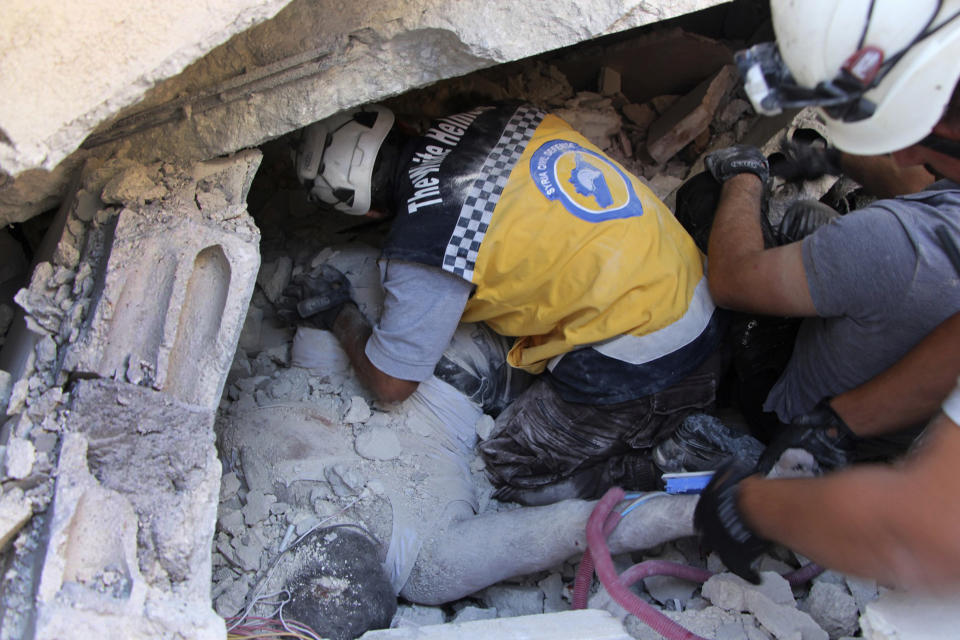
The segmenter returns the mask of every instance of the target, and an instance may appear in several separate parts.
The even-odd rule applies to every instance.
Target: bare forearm
[[[365,348],[373,330],[370,324],[354,304],[346,304],[334,322],[333,332],[341,344],[355,370],[365,385],[374,392],[379,399],[385,402],[398,402],[404,400],[415,391],[418,385],[416,382],[395,378],[381,371],[374,366],[366,355]]]
[[[947,429],[940,418],[933,426],[932,441],[900,466],[865,465],[818,478],[765,480],[755,476],[742,482],[739,505],[747,521],[762,536],[791,548],[830,568],[843,572],[875,578],[889,584],[934,587],[960,580],[960,514],[955,506],[957,482],[953,469],[960,454],[960,429],[950,423]]]
[[[723,186],[708,245],[710,290],[722,302],[730,296],[730,289],[735,287],[738,280],[738,271],[750,255],[763,251],[764,247],[760,221],[761,209],[762,185],[757,177],[750,174],[743,174],[727,181]]]
[[[892,432],[924,423],[938,412],[940,404],[956,383],[960,370],[960,312],[945,320],[895,365],[861,386],[837,396],[831,402],[832,407],[856,435],[866,437]]]

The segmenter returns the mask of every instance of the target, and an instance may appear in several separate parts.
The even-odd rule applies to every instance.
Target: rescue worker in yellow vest
[[[671,434],[689,413],[711,407],[717,386],[722,322],[707,290],[702,253],[665,205],[641,182],[559,118],[524,103],[496,103],[437,120],[419,138],[402,134],[391,111],[377,104],[342,113],[306,128],[296,159],[298,175],[314,198],[348,214],[394,217],[379,262],[386,297],[382,314],[372,326],[351,301],[349,281],[326,265],[296,278],[289,292],[301,319],[334,332],[363,380],[382,402],[402,401],[432,375],[483,401],[486,412],[498,416],[492,435],[479,446],[497,497],[537,505],[571,497],[590,498],[614,483],[633,489],[653,489],[658,477],[651,455],[657,442]],[[482,322],[513,341],[507,359],[511,366],[494,385],[475,378],[442,355],[459,322]]]

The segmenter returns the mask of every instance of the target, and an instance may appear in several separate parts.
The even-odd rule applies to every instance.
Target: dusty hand
[[[701,494],[694,515],[694,526],[701,536],[704,547],[717,552],[726,567],[739,576],[757,585],[760,581],[759,576],[751,566],[754,560],[765,551],[769,543],[753,531],[743,518],[738,506],[739,484],[743,479],[755,473],[756,467],[734,457],[717,470],[708,486]]]
[[[766,183],[770,174],[769,165],[767,159],[757,147],[742,145],[736,145],[715,151],[707,155],[705,159],[705,166],[717,181],[724,182],[741,173],[751,173],[759,177],[762,183]]]
[[[297,275],[284,290],[284,300],[282,305],[284,312],[280,314],[289,319],[307,319],[318,328],[330,330],[344,305],[353,301],[352,288],[349,281],[343,273],[330,265],[322,264],[310,272]]]
[[[826,175],[840,175],[842,171],[840,163],[841,155],[837,149],[830,147],[824,147],[792,141],[784,140],[780,148],[784,160],[775,163],[771,171],[774,175],[782,177],[788,180],[814,180]]]
[[[760,472],[767,473],[774,466],[785,450],[793,448],[807,450],[823,469],[833,469],[844,466],[848,463],[856,447],[857,437],[831,407],[828,399],[823,399],[814,410],[797,418],[774,438],[763,454],[758,465]]]

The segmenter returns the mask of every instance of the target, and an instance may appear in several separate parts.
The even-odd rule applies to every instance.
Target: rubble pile
[[[411,459],[405,442],[429,432],[416,405],[383,406],[371,400],[330,333],[311,330],[297,332],[276,314],[283,290],[297,272],[328,262],[351,276],[362,312],[375,319],[381,303],[376,257],[386,225],[318,211],[295,182],[289,155],[293,136],[227,157],[190,165],[109,160],[89,163],[33,256],[36,266],[14,301],[4,288],[26,273],[27,258],[8,234],[0,235],[0,384],[2,485],[0,495],[0,543],[5,567],[0,603],[0,638],[106,637],[107,628],[128,638],[222,638],[225,617],[274,614],[283,600],[277,562],[296,540],[314,531],[348,527],[381,542],[393,535],[388,503],[400,499],[425,522],[444,498],[443,483],[427,459]],[[817,120],[807,111],[761,122],[741,94],[726,44],[670,29],[585,54],[568,53],[474,74],[386,101],[402,117],[420,124],[487,99],[523,99],[560,115],[646,183],[671,208],[683,182],[702,171],[704,154],[742,141],[774,154],[783,135],[819,130]],[[758,588],[744,584],[686,539],[649,550],[643,557],[673,560],[719,572],[702,587],[663,577],[647,578],[639,595],[696,633],[726,639],[844,638],[858,633],[857,617],[878,593],[877,585],[826,572],[805,588],[791,589],[779,576],[803,563],[784,549],[763,562],[768,580]],[[398,601],[389,625],[411,627],[567,611],[578,557],[553,569],[486,589],[441,607]],[[830,195],[837,204],[845,202],[857,185],[825,179],[810,184],[775,183],[770,213],[774,222],[788,201]],[[590,606],[610,610],[636,639],[657,637],[594,584]],[[477,514],[513,509],[492,499],[480,459],[469,465]],[[253,447],[246,447],[229,426],[239,419],[262,423]],[[322,459],[301,458],[318,429],[329,431]],[[269,431],[273,420],[303,431],[303,441],[279,439]],[[405,463],[400,485],[389,486],[379,474]],[[290,461],[279,478],[264,471],[266,459]],[[489,435],[493,418],[481,415],[475,429],[481,439]],[[331,594],[345,593],[348,584],[334,580],[319,586]],[[641,558],[615,557],[620,568]],[[671,58],[677,63],[672,74],[662,70]]]
[[[376,247],[386,227],[315,209],[293,181],[287,152],[296,142],[283,140],[265,149],[267,159],[250,196],[251,210],[263,233],[263,263],[221,404],[218,430],[224,467],[214,557],[213,606],[225,617],[247,614],[270,617],[278,611],[278,598],[258,599],[283,587],[271,573],[291,541],[319,526],[359,524],[380,539],[390,536],[389,525],[378,518],[372,506],[381,490],[372,468],[400,458],[404,450],[397,437],[411,416],[403,407],[380,406],[364,391],[331,333],[308,330],[312,339],[325,342],[323,362],[297,361],[295,331],[276,315],[278,298],[293,274],[330,262],[352,278],[363,311],[370,319],[378,317],[380,300]],[[595,91],[575,91],[557,65],[533,60],[511,76],[479,73],[390,101],[387,105],[419,124],[482,99],[517,99],[530,101],[565,118],[635,174],[643,176],[659,196],[672,205],[681,184],[701,170],[705,153],[739,142],[757,144],[774,154],[783,136],[820,127],[810,113],[784,119],[776,130],[755,131],[757,118],[740,92],[733,68],[727,64],[683,94],[661,94],[638,103],[624,96],[619,72],[601,66]],[[758,589],[727,573],[714,555],[705,559],[693,540],[682,540],[651,551],[644,558],[668,559],[718,572],[703,588],[668,577],[647,578],[641,596],[697,633],[711,637],[734,638],[842,638],[858,633],[858,614],[877,594],[877,586],[826,572],[808,587],[793,589],[778,574],[796,569],[802,561],[784,549],[763,564],[769,578]],[[235,436],[230,435],[230,423],[246,412],[281,412],[292,405],[308,405],[322,428],[342,429],[343,442],[337,455],[361,460],[362,464],[327,465],[322,473],[304,464],[289,465],[287,477],[264,479]],[[391,626],[416,627],[568,610],[577,557],[563,565],[520,581],[491,586],[467,598],[438,607],[400,601]],[[821,198],[835,181],[828,178],[813,184],[777,183],[770,210],[773,218],[794,198]],[[605,591],[595,585],[590,607],[610,609],[636,638],[660,637],[609,599]],[[480,513],[513,507],[493,500],[479,457],[471,464]],[[493,419],[486,415],[476,426],[481,438],[488,434]],[[622,568],[642,558],[616,558]],[[406,491],[418,491],[416,481]],[[673,36],[686,44],[683,33]]]

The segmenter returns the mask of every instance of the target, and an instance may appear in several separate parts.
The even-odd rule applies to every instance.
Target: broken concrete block
[[[649,103],[659,117],[668,111],[681,97],[680,95],[675,95],[672,94],[668,95],[659,95],[652,98]]]
[[[135,164],[120,172],[107,182],[101,194],[102,201],[107,204],[117,204],[133,206],[163,198],[167,193],[167,189],[163,186],[156,183],[151,177],[152,172],[146,167]]]
[[[735,66],[727,65],[711,78],[703,82],[692,91],[678,100],[667,109],[660,118],[653,122],[648,130],[647,150],[651,157],[659,163],[666,162],[709,126],[721,101],[740,79]]]
[[[553,113],[564,120],[600,149],[607,149],[610,145],[611,137],[618,133],[622,127],[621,116],[612,105],[610,99],[587,92],[579,92],[575,98],[567,102],[564,108],[554,110]]]
[[[77,382],[72,390],[68,429],[84,436],[89,443],[84,464],[102,489],[114,492],[136,514],[135,523],[140,532],[136,553],[147,584],[158,586],[176,584],[178,597],[208,602],[211,553],[210,543],[215,531],[221,468],[214,445],[213,412],[179,402],[160,392],[129,384],[102,380]]]
[[[4,370],[0,369],[0,416],[6,415],[6,410],[8,406],[11,395],[13,384],[12,377],[10,373]]]
[[[829,634],[831,638],[846,635],[852,635],[859,629],[857,604],[854,599],[841,584],[820,581],[814,583],[806,600],[805,605],[808,612],[815,621]]]
[[[4,467],[6,475],[10,478],[19,480],[26,478],[31,475],[36,458],[36,451],[31,441],[25,438],[13,437],[6,443],[4,458]]]
[[[379,427],[369,429],[359,434],[355,440],[355,449],[360,456],[372,460],[390,460],[398,458],[402,452],[402,446],[395,432],[389,428]]]
[[[588,609],[547,614],[443,624],[425,627],[367,631],[359,640],[489,640],[493,638],[505,640],[632,640],[621,624],[605,612]]]
[[[285,287],[289,283],[293,267],[293,260],[288,256],[282,256],[274,261],[262,266],[257,277],[257,282],[260,286],[265,296],[270,302],[275,304],[280,298]]]
[[[745,610],[745,599],[749,593],[759,593],[776,604],[795,606],[795,600],[789,583],[780,575],[772,572],[762,572],[761,577],[761,582],[758,586],[752,584],[732,573],[722,573],[713,576],[704,583],[701,593],[714,604],[728,610]]]
[[[861,630],[864,638],[871,640],[941,639],[955,638],[960,627],[960,610],[957,606],[960,593],[954,589],[943,593],[926,595],[899,590],[892,590],[884,593],[875,601],[867,605],[866,611],[860,618]]]
[[[564,586],[563,579],[559,573],[553,573],[537,583],[537,585],[542,591],[544,596],[543,607],[544,613],[551,613],[570,609],[563,598]]]
[[[104,470],[96,464],[104,452],[97,444],[88,448],[87,438],[79,433],[67,433],[64,437],[47,544],[36,597],[36,640],[53,640],[66,637],[120,637],[142,639],[153,637],[186,637],[208,640],[223,638],[224,622],[209,608],[209,563],[199,562],[192,568],[195,574],[184,581],[151,580],[157,558],[140,554],[138,530],[142,521],[128,491],[142,490],[144,486],[113,488],[96,475]],[[200,551],[209,557],[212,530],[201,520],[180,520],[177,524],[188,536],[194,528],[200,529],[205,549]],[[125,421],[120,427],[121,432],[136,421]],[[142,464],[148,476],[150,464]],[[168,503],[160,507],[171,508],[175,505]]]
[[[257,490],[251,490],[246,497],[247,502],[242,510],[244,520],[248,526],[252,526],[266,519],[270,514],[270,507],[277,502],[276,496],[263,493]]]
[[[221,528],[235,538],[243,535],[246,531],[246,527],[243,512],[239,510],[230,510],[219,517],[218,522]]]
[[[544,594],[539,588],[531,586],[513,585],[497,585],[485,589],[480,596],[482,601],[489,607],[496,608],[500,617],[512,617],[543,613]]]
[[[99,264],[96,291],[86,323],[65,357],[64,368],[71,372],[108,378],[127,372],[131,363],[141,368],[140,383],[166,392],[181,401],[212,409],[217,406],[236,347],[259,265],[258,240],[260,234],[246,214],[224,222],[198,210],[188,183],[163,201],[124,209],[115,222],[105,264]],[[245,152],[232,157],[234,171],[246,176],[260,161],[260,152]]]
[[[418,605],[399,605],[390,625],[391,628],[418,628],[427,626],[443,624],[445,619],[444,613],[442,608],[438,607]]]
[[[480,620],[486,620],[498,618],[498,613],[496,609],[492,608],[483,608],[472,606],[466,606],[456,613],[451,622],[458,623],[462,623]]]
[[[621,93],[622,86],[620,73],[616,70],[607,66],[603,66],[600,70],[600,76],[598,84],[601,94],[607,96],[613,96]]]
[[[717,607],[708,607],[698,611],[689,610],[679,611],[663,611],[664,615],[673,620],[690,632],[702,638],[709,638],[713,640],[769,640],[770,636],[757,627],[753,616],[726,611]],[[626,620],[624,626],[635,640],[662,640],[663,636],[639,619],[632,616]]]
[[[657,575],[643,579],[643,585],[647,592],[658,602],[662,604],[670,603],[676,600],[682,604],[687,602],[693,595],[698,585],[690,581],[663,575]],[[669,550],[660,556],[648,558],[662,560],[685,565],[685,559],[679,551]]]
[[[629,103],[622,108],[623,113],[641,132],[646,132],[651,124],[657,118],[657,114],[650,104],[646,103],[640,104]]]
[[[0,497],[0,551],[5,550],[10,542],[32,515],[32,510],[29,501],[25,499],[23,491],[19,488],[15,487],[4,492]]]
[[[349,406],[344,416],[343,421],[348,424],[352,424],[363,423],[371,417],[371,410],[363,397],[355,395],[351,397]]]
[[[868,579],[851,576],[845,576],[845,582],[848,589],[856,602],[859,612],[863,613],[866,609],[867,604],[877,599],[879,594],[876,581]]]

